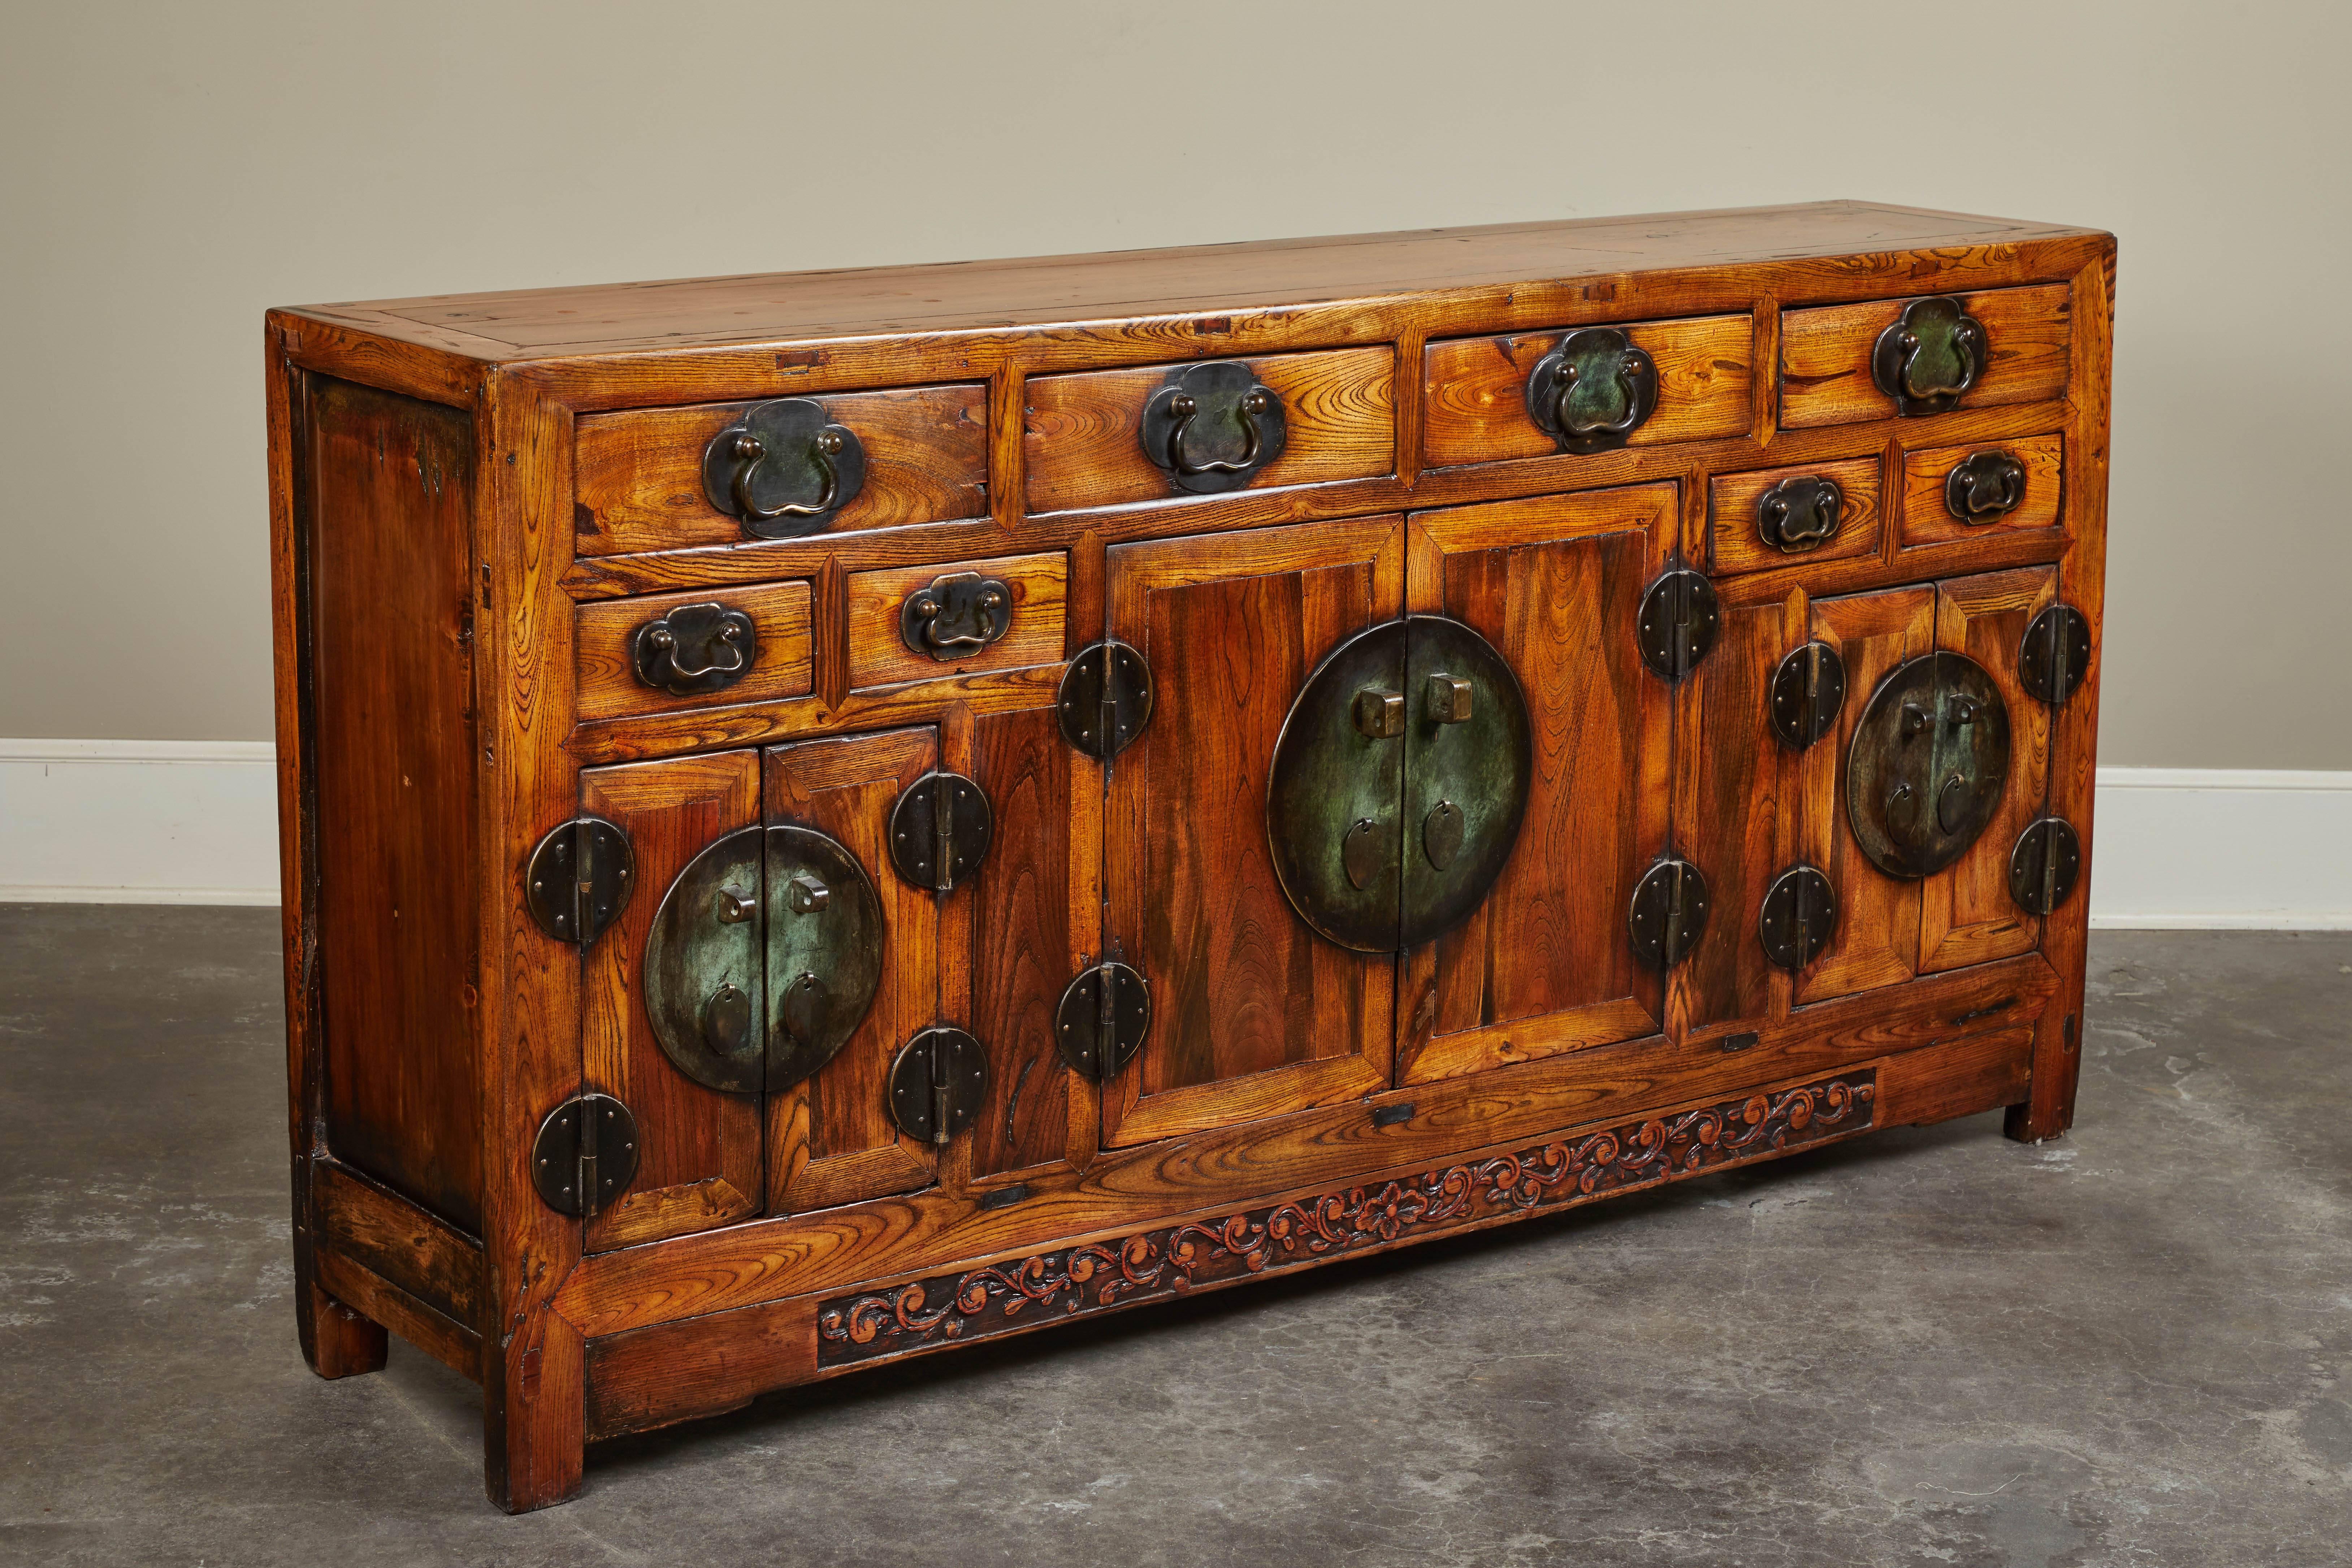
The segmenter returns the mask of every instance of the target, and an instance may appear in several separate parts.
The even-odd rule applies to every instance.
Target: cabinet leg
[[[318,1376],[330,1380],[381,1371],[386,1363],[387,1334],[385,1328],[353,1310],[320,1289],[314,1279],[298,1281],[298,1322],[304,1359]]]
[[[520,1330],[499,1346],[485,1339],[486,1490],[493,1502],[511,1514],[566,1502],[580,1490],[584,1456],[584,1342],[575,1328],[559,1314],[542,1306],[531,1310]]]
[[[2003,1132],[2015,1141],[2032,1142],[2058,1136],[2072,1128],[2081,1059],[2079,1012],[2063,998],[2054,1000],[2037,1027],[2028,1100],[2007,1108]]]

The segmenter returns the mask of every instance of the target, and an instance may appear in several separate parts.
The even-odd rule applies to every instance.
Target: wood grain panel
[[[1874,453],[1867,457],[1715,476],[1708,485],[1706,562],[1711,574],[1728,575],[1778,568],[1806,569],[1823,562],[1877,556],[1885,519],[1881,502],[1880,458]],[[1764,493],[1783,481],[1803,478],[1827,479],[1837,484],[1843,497],[1837,529],[1831,538],[1811,551],[1790,554],[1764,541],[1759,531],[1758,509]]]
[[[1034,378],[1026,382],[1024,434],[1029,510],[1042,512],[1134,502],[1193,500],[1173,489],[1166,475],[1144,455],[1139,434],[1145,402],[1181,366],[1154,365],[1121,370]],[[1377,347],[1256,358],[1247,361],[1259,381],[1279,396],[1287,425],[1284,452],[1250,479],[1244,489],[1269,489],[1391,474],[1394,470],[1394,358],[1390,348]]]
[[[575,686],[579,717],[583,722],[679,710],[774,701],[810,693],[813,678],[810,584],[796,581],[753,586],[590,603],[577,607],[574,623]],[[716,602],[751,616],[756,629],[756,654],[751,668],[735,683],[716,692],[681,697],[639,681],[632,657],[636,628],[681,606]]]
[[[1055,663],[1064,658],[1066,556],[1062,551],[849,574],[845,582],[849,679],[852,689],[866,689],[981,672]],[[1012,621],[1003,638],[966,657],[941,661],[907,647],[902,632],[901,611],[905,599],[943,575],[966,571],[1003,581],[1012,593]]]
[[[586,1225],[584,1245],[591,1250],[628,1245],[723,1224],[760,1212],[763,1194],[761,1110],[757,1097],[725,1094],[697,1083],[673,1066],[656,1039],[643,1003],[642,978],[646,937],[666,891],[689,861],[713,840],[761,820],[759,753],[748,750],[583,772],[583,809],[614,822],[628,834],[636,855],[636,889],[619,919],[587,952],[582,966],[584,1080],[627,1103],[638,1125],[639,1170],[627,1193]]]
[[[462,1325],[479,1327],[485,1306],[483,1254],[478,1241],[456,1230],[425,1211],[331,1161],[319,1162],[312,1185],[319,1243],[363,1266]]]
[[[1873,376],[1871,359],[1879,334],[1900,318],[1908,300],[1878,300],[1783,312],[1780,424],[1789,429],[1886,418],[1896,413],[1893,401],[1878,390]],[[2067,382],[2072,309],[2067,284],[1960,294],[1963,308],[1983,325],[1990,344],[1986,369],[1958,405],[1965,408],[2048,400],[2063,393]]]
[[[1415,515],[1413,563],[1441,572],[1444,612],[1472,626],[1500,651],[1517,675],[1529,710],[1535,759],[1528,810],[1513,855],[1478,911],[1434,945],[1430,1038],[1403,1067],[1402,1081],[1422,1082],[1655,1031],[1662,1016],[1663,982],[1633,960],[1624,925],[1634,883],[1666,843],[1672,712],[1669,689],[1642,665],[1633,633],[1642,595],[1671,550],[1678,518],[1676,487],[1661,485]]]
[[[814,827],[836,838],[862,862],[879,892],[887,938],[882,980],[869,1013],[836,1056],[808,1080],[767,1096],[769,1208],[778,1214],[829,1206],[925,1185],[933,1178],[933,1151],[899,1134],[887,1110],[888,1064],[912,1035],[940,1021],[937,895],[911,887],[895,874],[887,853],[887,817],[902,790],[939,765],[939,731],[928,727],[772,748],[764,754],[766,820]]]
[[[995,815],[994,846],[971,882],[972,1031],[989,1051],[990,1075],[985,1101],[973,1127],[971,1158],[972,1176],[990,1177],[1062,1162],[1070,1153],[1071,1108],[1078,1086],[1064,1065],[1055,1039],[1055,1012],[1062,991],[1099,941],[1099,896],[1094,886],[1094,858],[1074,844],[1082,822],[1099,826],[1097,813],[1074,811],[1074,789],[1100,793],[1100,767],[1062,742],[1055,710],[1050,706],[973,719],[973,778],[988,795]]]
[[[1644,1108],[1668,1106],[1733,1086],[1768,1082],[1936,1046],[1968,1033],[2014,1029],[2037,1014],[2057,982],[2036,954],[1923,979],[1895,995],[1850,997],[1801,1011],[1760,1031],[1759,1044],[1743,1052],[1650,1037],[1498,1068],[1488,1074],[1390,1090],[1361,1101],[1308,1109],[1273,1121],[1230,1125],[1153,1146],[1107,1151],[1084,1172],[1037,1179],[1030,1200],[998,1211],[979,1208],[973,1196],[936,1190],[829,1213],[768,1220],[585,1260],[559,1298],[564,1312],[598,1336],[984,1257],[1197,1212],[1237,1196],[1286,1193]],[[1407,1104],[1411,1117],[1376,1125],[1371,1112]]]
[[[1788,797],[1798,773],[1797,759],[1769,725],[1769,684],[1782,657],[1805,642],[1806,610],[1802,594],[1793,593],[1783,603],[1725,609],[1716,646],[1676,691],[1680,716],[1675,841],[1706,875],[1712,896],[1711,919],[1694,952],[1673,974],[1684,1028],[1695,1030],[1779,1016],[1790,1005],[1790,984],[1766,957],[1757,929],[1762,900],[1772,880],[1797,859]]]
[[[2058,528],[2062,520],[2063,438],[2054,434],[2019,440],[1987,442],[1908,452],[1904,455],[1904,498],[1900,539],[1903,549]],[[2000,451],[2017,458],[2025,468],[2026,478],[2020,506],[1995,521],[1971,526],[1951,514],[1945,494],[1948,475],[1959,463],[1979,451]]]
[[[373,1324],[396,1331],[402,1338],[474,1382],[481,1382],[480,1335],[473,1326],[457,1321],[344,1254],[323,1249],[318,1257],[318,1284],[336,1300]],[[361,1370],[381,1370],[383,1359],[378,1353],[374,1364]],[[381,1328],[375,1333],[375,1346],[381,1350]]]
[[[1273,749],[1295,694],[1316,662],[1347,636],[1402,608],[1401,522],[1389,519],[1123,546],[1108,552],[1111,633],[1140,648],[1154,672],[1155,710],[1147,729],[1112,769],[1106,859],[1111,952],[1139,964],[1154,990],[1154,1023],[1139,1058],[1105,1094],[1105,1142],[1123,1144],[1360,1094],[1387,1081],[1394,960],[1347,952],[1317,938],[1293,910],[1273,870],[1264,807]]]
[[[1525,384],[1536,363],[1563,339],[1561,332],[1432,342],[1425,350],[1423,465],[1433,468],[1507,458],[1554,456],[1558,445],[1528,415]],[[1659,383],[1655,409],[1626,442],[1632,447],[1746,434],[1753,426],[1752,385],[1753,321],[1748,315],[1635,323],[1621,329],[1654,360]]]
[[[1861,854],[1850,829],[1844,795],[1845,762],[1854,729],[1881,682],[1902,662],[1934,650],[1936,595],[1930,587],[1812,601],[1809,639],[1825,642],[1841,653],[1846,675],[1846,695],[1836,732],[1806,750],[1798,767],[1798,842],[1802,860],[1826,872],[1838,901],[1836,924],[1827,948],[1798,979],[1794,1000],[1801,1005],[1906,980],[1918,971],[1920,883],[1887,877]]]
[[[582,557],[738,542],[746,540],[740,520],[709,505],[700,467],[708,442],[751,405],[738,402],[586,415],[576,421],[575,550]],[[987,515],[986,386],[973,384],[877,392],[827,393],[819,397],[832,420],[853,430],[866,449],[866,483],[826,525],[828,534]]]
[[[436,405],[321,378],[312,383],[306,427],[316,839],[333,851],[318,874],[318,935],[327,1145],[336,1155],[468,1231],[483,1225],[477,1039],[476,722],[473,692],[473,430],[465,414]]]
[[[2055,568],[2039,567],[1942,582],[1937,585],[1937,647],[1966,655],[1988,669],[2009,712],[2011,740],[2010,773],[1998,809],[1981,836],[1950,866],[1924,880],[1919,966],[1924,973],[1958,967],[2031,951],[2040,942],[2042,921],[2015,904],[2008,884],[2009,856],[2020,834],[2042,810],[2046,790],[2051,722],[2049,708],[2028,696],[2019,684],[2018,658],[2024,632],[2035,614],[2056,601]]]

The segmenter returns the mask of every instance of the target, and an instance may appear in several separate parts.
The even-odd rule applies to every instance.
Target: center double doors
[[[1150,979],[1154,1018],[1137,1059],[1103,1090],[1103,1138],[1115,1147],[1232,1124],[1658,1030],[1663,1017],[1664,980],[1634,959],[1624,921],[1636,881],[1667,845],[1672,690],[1642,665],[1633,631],[1644,588],[1666,565],[1676,525],[1675,486],[1663,484],[1444,510],[1136,543],[1108,551],[1107,630],[1145,655],[1155,687],[1150,723],[1109,768],[1104,858],[1106,946]],[[1523,825],[1497,881],[1466,921],[1436,940],[1400,952],[1356,952],[1317,935],[1293,907],[1276,869],[1265,806],[1276,749],[1295,699],[1324,657],[1360,631],[1408,613],[1446,616],[1474,627],[1516,671],[1528,709],[1533,761]]]

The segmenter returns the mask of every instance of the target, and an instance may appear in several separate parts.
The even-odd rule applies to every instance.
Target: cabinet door
[[[760,1100],[708,1088],[681,1074],[665,1056],[646,1015],[640,985],[646,940],[664,890],[705,845],[760,820],[760,771],[757,752],[744,751],[583,771],[582,808],[620,825],[635,847],[637,891],[613,927],[588,950],[583,964],[583,1083],[588,1089],[615,1095],[630,1107],[638,1127],[638,1171],[626,1194],[588,1223],[583,1244],[592,1251],[699,1231],[751,1216],[761,1207],[762,1169]]]
[[[1981,836],[1953,864],[1926,879],[1921,890],[1920,970],[1929,973],[2032,951],[2040,942],[2042,920],[2021,909],[2011,893],[2008,878],[2011,853],[2023,829],[2043,810],[2050,741],[2050,710],[2022,690],[2017,668],[2021,642],[2032,617],[2056,601],[2054,568],[2034,567],[1946,581],[1937,586],[1936,634],[1938,649],[1965,655],[1987,669],[2009,712],[2011,760],[2002,798]]]
[[[839,841],[859,859],[879,893],[886,937],[882,977],[869,1012],[836,1055],[808,1079],[767,1095],[768,1203],[772,1213],[800,1212],[911,1190],[929,1184],[934,1168],[931,1148],[900,1134],[887,1111],[886,1078],[896,1051],[914,1034],[940,1021],[939,897],[896,876],[887,852],[887,821],[900,792],[939,765],[939,731],[926,727],[775,747],[765,753],[763,768],[765,822],[815,827]]]
[[[1760,906],[1774,879],[1802,858],[1785,802],[1800,768],[1800,754],[1783,743],[1770,727],[1771,683],[1782,659],[1809,642],[1806,600],[1801,591],[1756,605],[1724,605],[1716,645],[1677,689],[1675,839],[1707,879],[1713,911],[1697,944],[1671,977],[1670,1016],[1690,1035],[1711,1038],[1787,1015],[1792,995],[1788,974],[1770,964],[1758,934]],[[1824,737],[1808,750],[1832,747],[1833,738]]]
[[[1626,925],[1634,884],[1668,843],[1671,689],[1643,664],[1635,636],[1645,587],[1665,566],[1677,525],[1676,486],[1668,483],[1419,513],[1411,521],[1412,608],[1465,621],[1495,646],[1517,672],[1530,715],[1535,763],[1521,834],[1500,878],[1465,925],[1407,956],[1404,1082],[1426,1081],[1642,1035],[1662,1026],[1664,979],[1634,958]]]
[[[1836,923],[1822,953],[1797,978],[1794,1000],[1801,1005],[1908,980],[1918,971],[1921,882],[1890,877],[1870,863],[1851,832],[1844,793],[1847,761],[1854,731],[1883,681],[1902,663],[1934,650],[1937,597],[1932,585],[1812,601],[1808,635],[1837,650],[1845,673],[1845,698],[1835,733],[1805,750],[1798,765],[1797,832],[1801,858],[1827,874],[1837,901]],[[1752,923],[1756,908],[1729,911]]]
[[[1107,943],[1112,955],[1139,967],[1152,990],[1153,1023],[1137,1058],[1103,1092],[1105,1142],[1123,1145],[1360,1096],[1390,1082],[1395,958],[1349,952],[1315,935],[1292,909],[1273,867],[1265,816],[1269,765],[1292,700],[1322,657],[1348,637],[1402,611],[1402,521],[1391,517],[1120,545],[1107,552],[1108,630],[1145,655],[1155,685],[1154,710],[1141,736],[1110,764],[1105,852]]]
[[[993,808],[993,846],[975,874],[947,899],[943,946],[970,952],[969,968],[943,963],[944,984],[969,973],[969,1006],[949,995],[942,1006],[950,1017],[963,1016],[988,1055],[989,1077],[968,1141],[971,1177],[986,1183],[1085,1161],[1098,1141],[1099,1117],[1096,1088],[1064,1066],[1055,1037],[1055,1011],[1063,990],[1099,948],[1102,768],[1063,741],[1053,704],[1033,709],[982,714],[945,724],[944,746],[950,767],[975,780]]]

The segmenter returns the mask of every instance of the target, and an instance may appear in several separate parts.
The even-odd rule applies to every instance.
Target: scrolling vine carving
[[[1548,1142],[1518,1151],[1207,1220],[1190,1222],[824,1302],[818,1316],[819,1365],[837,1365],[1014,1331],[1057,1309],[1065,1316],[1185,1293],[1196,1288],[1412,1240],[1479,1221],[1565,1206],[1791,1151],[1870,1128],[1875,1095],[1874,1074],[1866,1070]]]

